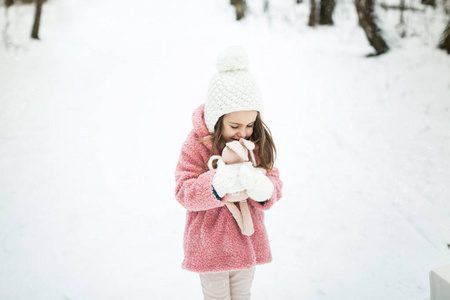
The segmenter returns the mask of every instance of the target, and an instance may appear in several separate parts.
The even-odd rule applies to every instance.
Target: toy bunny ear
[[[243,146],[240,142],[236,141],[234,141],[226,143],[226,146],[236,153],[242,160],[247,161],[248,161],[248,152],[247,148],[243,147]]]
[[[241,144],[248,149],[251,157],[252,162],[254,167],[256,167],[257,164],[256,163],[255,157],[253,151],[255,147],[255,144],[252,142],[248,140],[241,138],[240,141]]]
[[[240,141],[241,144],[246,148],[251,151],[253,151],[255,147],[254,143],[250,141],[243,138],[241,138]]]

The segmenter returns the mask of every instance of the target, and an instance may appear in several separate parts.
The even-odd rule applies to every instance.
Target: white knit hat
[[[205,104],[204,113],[205,122],[210,133],[214,133],[214,127],[217,121],[221,116],[232,112],[241,111],[259,111],[261,115],[263,112],[263,107],[261,95],[258,85],[254,77],[248,72],[249,68],[249,62],[248,57],[244,49],[238,46],[234,46],[225,50],[219,54],[216,65],[218,72],[211,80],[209,86]]]

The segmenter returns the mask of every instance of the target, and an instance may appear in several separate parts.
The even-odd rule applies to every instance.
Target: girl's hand
[[[250,165],[242,165],[240,169],[239,176],[240,181],[243,187],[248,190],[249,189],[253,189],[259,175],[259,174],[263,174],[258,170]]]
[[[239,171],[241,166],[238,164],[233,164],[227,165],[220,159],[217,164],[217,169],[216,173],[213,178],[212,184],[219,197],[223,198],[227,193],[232,194],[244,190],[239,180]]]
[[[240,170],[239,177],[243,187],[246,188],[248,196],[254,200],[260,202],[266,201],[271,198],[274,188],[272,183],[262,170],[255,168],[251,166],[242,166]]]

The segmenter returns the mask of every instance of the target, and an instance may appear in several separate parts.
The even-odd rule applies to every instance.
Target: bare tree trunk
[[[436,0],[422,0],[421,3],[421,4],[426,5],[433,6],[431,7],[436,7]]]
[[[268,13],[269,11],[269,0],[265,0],[264,3],[263,9],[264,13]]]
[[[400,35],[402,38],[406,37],[407,33],[407,27],[404,20],[404,12],[406,9],[405,0],[400,0],[400,4],[399,6],[400,12],[400,16],[399,25],[397,26],[397,30],[398,30]]]
[[[38,39],[39,41],[39,37],[38,35],[39,31],[40,21],[42,9],[43,1],[45,0],[36,0],[36,6],[34,22],[32,30],[31,37],[34,39]]]
[[[316,6],[316,4],[315,0],[310,0],[310,12],[308,26],[314,27],[315,26],[316,26],[318,18],[318,14]]]
[[[240,20],[244,18],[245,17],[246,5],[246,0],[230,0],[230,5],[231,3],[234,7],[235,5],[236,15],[236,20]]]
[[[442,3],[442,5],[444,9],[445,14],[448,16],[450,15],[450,1],[448,0],[443,0]]]
[[[400,24],[403,25],[404,23],[404,18],[405,4],[405,0],[400,0]]]
[[[11,7],[14,3],[14,1],[12,0],[5,0],[5,8],[6,6],[5,15],[5,23],[3,27],[2,36],[5,47],[8,48],[12,46],[11,38],[10,37],[8,33],[8,29],[10,25],[9,16],[9,7]]]
[[[334,10],[335,4],[335,0],[321,0],[320,4],[319,23],[319,24],[324,25],[333,25],[332,15]]]
[[[389,48],[387,44],[381,35],[380,30],[376,23],[377,19],[374,12],[374,7],[375,5],[374,0],[355,0],[355,4],[358,15],[359,23],[362,27],[365,32],[369,42],[376,52],[375,56],[376,55],[380,55],[387,52]]]
[[[450,21],[449,21],[442,35],[441,40],[439,44],[439,48],[447,51],[448,54],[450,54]]]

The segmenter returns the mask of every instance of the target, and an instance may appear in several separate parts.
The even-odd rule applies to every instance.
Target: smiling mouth
[[[241,138],[240,137],[238,138],[231,138],[232,141],[240,141]],[[248,139],[244,137],[243,137],[243,139]]]

